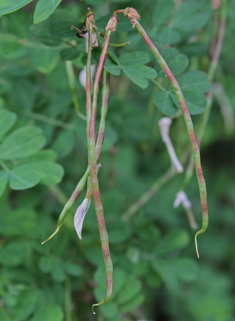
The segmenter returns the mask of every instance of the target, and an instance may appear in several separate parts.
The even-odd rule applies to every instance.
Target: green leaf
[[[142,288],[141,283],[139,280],[132,276],[130,276],[127,280],[125,284],[125,286],[121,292],[119,292],[117,299],[118,303],[121,304],[127,303],[130,300],[140,293],[141,289]]]
[[[1,0],[0,5],[0,15],[2,15],[13,12],[24,6],[29,3],[33,1],[34,0]]]
[[[148,82],[145,78],[153,79],[156,78],[157,74],[157,72],[153,69],[152,68],[140,65],[131,65],[131,63],[128,67],[128,65],[122,65],[122,69],[123,71],[126,75],[129,78],[136,84],[140,87],[144,89],[147,88],[148,84]]]
[[[62,167],[58,164],[53,163],[44,161],[29,163],[15,167],[10,174],[10,188],[17,190],[26,189],[34,186],[40,182],[45,185],[53,185],[57,184],[61,181],[64,171]]]
[[[165,91],[161,92],[159,92],[155,94],[154,99],[154,101],[156,105],[165,115],[170,116],[175,116],[177,112],[177,108],[174,105],[170,97],[170,96],[169,92]]]
[[[189,234],[186,231],[182,230],[175,230],[166,235],[159,245],[158,250],[157,248],[157,253],[162,255],[166,255],[171,253],[182,249],[187,246],[190,240]]]
[[[195,115],[202,113],[205,109],[207,105],[207,99],[205,95],[204,94],[189,92],[183,92],[184,98],[190,114]],[[179,108],[180,108],[180,106],[176,96],[173,94],[171,94],[171,97],[175,105]]]
[[[12,93],[12,95],[18,108],[22,110],[26,109],[28,110],[32,109],[35,99],[36,94],[35,89],[35,85],[31,82],[23,78],[24,79],[18,79],[14,84],[14,89]]]
[[[177,49],[173,48],[166,48],[168,49],[161,50],[161,54],[164,59],[172,72],[175,76],[182,72],[187,68],[189,61],[187,57],[179,52]],[[165,78],[165,74],[163,70],[161,68],[157,62],[156,70],[157,68],[158,73],[158,77]]]
[[[77,25],[76,21],[61,21],[52,23],[48,26],[48,30],[51,35],[56,38],[58,38],[75,37],[77,32],[77,30],[75,29],[71,29],[71,25],[73,25],[77,27],[78,29],[82,29],[83,25],[84,24],[82,24],[78,26]]]
[[[25,164],[26,163],[40,162],[39,161],[55,162],[55,161],[57,157],[57,153],[53,150],[48,149],[44,149],[31,156],[27,158],[25,158],[21,161]]]
[[[0,232],[2,235],[11,236],[16,236],[29,235],[33,233],[36,225],[36,219],[37,219],[36,215],[34,211],[28,208],[21,208],[14,210],[10,211],[6,209],[1,211],[0,220]]]
[[[139,305],[143,303],[145,299],[145,295],[141,293],[139,294],[133,298],[132,299],[121,306],[120,310],[122,313],[126,313],[133,310],[139,306]]]
[[[154,271],[158,273],[166,284],[168,288],[172,290],[176,290],[178,285],[178,282],[176,274],[171,260],[160,259],[158,258],[157,260],[152,262],[152,267]]]
[[[207,74],[201,71],[192,71],[184,74],[180,76],[177,80],[180,86],[182,91],[184,92],[188,91],[196,93],[205,93],[209,91],[211,87]]]
[[[113,279],[113,290],[115,295],[119,293],[123,288],[125,285],[127,279],[127,275],[125,271],[119,268],[115,268],[114,270]]]
[[[80,55],[81,51],[79,49],[75,48],[65,48],[67,49],[63,49],[60,53],[60,57],[61,59],[66,61],[67,60],[73,60],[75,59]]]
[[[58,164],[45,161],[40,161],[42,162],[36,162],[29,164],[31,167],[32,171],[33,171],[40,175],[41,179],[41,183],[45,185],[53,185],[58,184],[61,180],[64,174],[64,172],[63,167]]]
[[[11,171],[10,176],[10,185],[11,189],[16,190],[22,190],[30,188],[36,185],[40,182],[41,178],[41,177],[38,173],[33,171],[30,164],[26,164],[28,165],[23,165],[16,167]]]
[[[34,23],[36,24],[47,19],[55,10],[62,0],[38,0],[34,13]]]
[[[58,134],[57,137],[52,146],[53,150],[55,150],[60,158],[66,157],[73,149],[75,144],[75,136],[73,132],[66,130],[64,130]]]
[[[174,2],[172,1],[161,0],[159,1],[158,1],[154,9],[154,25],[159,26],[163,24],[167,21],[171,14],[175,6]]]
[[[128,66],[130,64],[135,64],[133,65],[140,64],[145,64],[149,62],[150,60],[149,54],[145,52],[133,52],[131,53],[127,53],[123,55],[118,59],[120,64]]]
[[[47,46],[53,46],[51,47],[57,46],[61,44],[62,40],[56,37],[55,37],[48,32],[48,28],[44,27],[44,29],[41,24],[39,25],[31,25],[30,27],[30,31],[34,37],[35,37],[42,43]]]
[[[118,308],[116,304],[112,302],[110,302],[110,303],[106,305],[102,305],[100,308],[101,312],[108,318],[112,318],[116,316],[117,314],[118,316]]]
[[[33,62],[36,68],[41,72],[47,74],[51,73],[55,68],[57,65],[59,61],[59,52],[48,47],[44,47],[46,48],[40,48],[34,49],[33,60]]]
[[[64,281],[66,276],[63,269],[61,264],[55,261],[54,260],[53,268],[51,272],[51,275],[53,279],[54,280],[58,282],[62,282]]]
[[[115,75],[120,75],[121,68],[126,75],[126,76],[130,78],[133,82],[139,86],[144,89],[148,86],[148,81],[145,79],[153,79],[157,77],[157,72],[153,69],[143,65],[149,61],[149,55],[144,52],[134,52],[132,53],[128,53],[116,59],[116,63],[109,58],[107,60],[105,67],[106,70]]]
[[[48,305],[36,312],[34,316],[30,321],[43,321],[41,320],[50,321],[62,321],[63,319],[63,312],[59,305]]]
[[[22,242],[16,241],[18,242],[13,242],[4,246],[0,249],[0,263],[6,266],[17,266],[21,264],[25,259],[29,249],[27,244]]]
[[[118,76],[121,74],[121,69],[119,65],[111,59],[109,55],[107,55],[104,67],[107,71],[113,75]]]
[[[27,290],[22,292],[21,292],[20,296],[20,300],[19,300],[14,308],[14,312],[15,316],[14,320],[17,321],[23,321],[27,320],[30,315],[34,312],[35,307],[37,303],[37,296],[35,292],[33,291]]]
[[[204,26],[208,21],[210,16],[208,12],[206,12],[198,13],[198,9],[199,11],[202,6],[202,3],[197,1],[191,0],[193,1],[189,1],[182,3],[173,17],[171,21],[171,25],[178,29],[185,31],[186,30],[195,30],[200,28]]]
[[[83,270],[82,267],[71,262],[67,262],[63,264],[64,269],[69,275],[78,277],[82,275],[83,274]]]
[[[2,196],[6,188],[8,181],[9,177],[9,173],[3,170],[1,170],[0,173],[0,197]]]
[[[198,275],[199,271],[199,267],[197,263],[194,261],[190,259],[186,258],[179,258],[181,259],[177,259],[173,264],[175,270],[179,278],[183,281],[188,282],[192,282],[197,280]]]
[[[158,41],[164,44],[176,44],[181,41],[181,36],[179,32],[169,27],[165,27],[158,33],[156,38],[157,40]]]
[[[41,129],[33,126],[26,126],[16,130],[8,136],[3,142],[0,148],[0,158],[7,160],[22,158],[32,155],[38,151],[43,147],[46,142]]]
[[[47,273],[52,271],[54,264],[54,260],[50,257],[41,257],[39,261],[39,267],[42,272]]]
[[[1,109],[0,112],[0,139],[12,128],[16,121],[17,117],[17,115],[16,114],[4,109]]]

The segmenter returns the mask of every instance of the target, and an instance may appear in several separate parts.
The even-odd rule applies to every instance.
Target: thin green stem
[[[65,64],[66,68],[66,72],[68,77],[70,89],[72,95],[73,101],[75,108],[75,110],[77,114],[81,119],[86,121],[86,118],[80,111],[79,105],[76,94],[76,80],[72,61],[66,61]]]
[[[53,126],[62,128],[67,130],[74,131],[76,130],[75,126],[71,124],[68,124],[64,122],[51,118],[48,117],[44,115],[33,112],[23,112],[23,113],[32,118],[45,123]]]
[[[10,170],[2,160],[0,158],[0,164],[5,171],[9,173],[10,173]]]
[[[153,53],[169,80],[175,92],[176,96],[181,108],[187,131],[190,142],[192,148],[197,176],[199,188],[202,212],[202,228],[196,233],[195,238],[196,251],[199,258],[197,242],[197,235],[204,233],[207,228],[208,224],[207,196],[206,186],[202,170],[200,157],[200,153],[194,131],[192,120],[190,115],[183,95],[180,87],[174,76],[165,61],[162,57],[157,49],[152,42],[143,28],[138,21],[139,16],[135,9],[127,8],[124,12],[125,14],[136,28],[141,35],[148,46]]]
[[[163,186],[169,181],[177,174],[173,169],[169,169],[165,174],[158,179],[156,181],[149,189],[149,190],[144,193],[139,199],[137,202],[136,202],[124,213],[123,218],[126,221],[128,221],[134,213],[135,213],[141,208],[157,193],[159,189]]]
[[[167,90],[157,81],[153,79],[152,78],[152,82],[160,88],[158,89],[162,89],[161,90],[166,92]]]

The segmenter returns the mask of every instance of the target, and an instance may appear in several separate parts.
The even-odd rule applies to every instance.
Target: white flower
[[[158,123],[160,128],[160,132],[162,137],[162,139],[166,146],[170,157],[173,168],[179,173],[183,172],[183,167],[177,157],[173,146],[171,140],[169,136],[169,129],[172,122],[172,120],[168,117],[164,117],[160,119]]]
[[[186,208],[191,208],[191,203],[188,199],[186,193],[184,191],[180,191],[180,192],[176,194],[176,198],[173,206],[176,208],[182,203],[183,207]]]
[[[86,65],[81,71],[79,75],[79,80],[83,88],[86,89]],[[96,65],[91,65],[91,71],[92,87],[93,85],[93,80],[95,73],[96,69]]]
[[[86,198],[85,198],[80,206],[78,207],[74,217],[74,226],[76,231],[79,238],[80,239],[82,239],[81,232],[82,232],[83,222],[86,214],[89,209],[91,200]]]

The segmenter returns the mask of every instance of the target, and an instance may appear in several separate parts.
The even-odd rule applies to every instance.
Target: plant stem
[[[86,117],[81,113],[79,109],[79,105],[76,94],[76,84],[75,75],[73,67],[73,65],[72,61],[66,61],[65,63],[67,75],[68,76],[69,84],[73,100],[75,108],[75,110],[78,116],[79,117],[84,120],[86,121]]]
[[[44,115],[33,112],[23,112],[23,113],[32,118],[50,125],[63,128],[64,129],[72,131],[75,131],[75,126],[71,124],[68,124],[64,122],[51,118],[48,117]]]
[[[112,32],[109,28],[106,33],[106,36],[102,51],[96,73],[94,82],[93,97],[92,110],[90,127],[89,154],[89,162],[91,169],[91,179],[92,191],[94,199],[97,218],[100,235],[102,251],[104,256],[106,275],[106,294],[104,300],[98,303],[92,305],[93,312],[94,314],[94,306],[98,306],[109,302],[111,298],[112,294],[113,280],[113,268],[109,248],[108,236],[105,224],[104,217],[103,208],[100,195],[98,179],[96,169],[96,162],[95,139],[95,134],[96,114],[98,93],[100,81],[108,49],[111,33]]]
[[[134,24],[146,43],[155,56],[159,63],[172,85],[181,108],[187,131],[190,142],[192,148],[194,159],[196,172],[198,181],[200,196],[202,212],[202,228],[196,233],[195,237],[195,241],[197,256],[199,257],[197,242],[197,235],[204,233],[207,228],[208,224],[207,196],[206,186],[201,166],[200,153],[194,131],[192,120],[187,107],[183,94],[179,85],[171,71],[165,61],[162,57],[157,49],[152,42],[143,28],[137,20],[132,17],[132,21],[134,21]]]
[[[159,189],[175,176],[177,173],[171,168],[152,185],[149,190],[144,193],[139,199],[137,202],[136,202],[124,213],[123,218],[126,221],[128,221],[134,213],[138,211],[141,208],[157,193]]]
[[[209,80],[212,81],[213,78],[218,65],[219,59],[221,53],[224,37],[225,30],[226,26],[227,10],[227,0],[223,0],[221,11],[221,17],[219,29],[218,37],[211,63],[210,69],[208,73]]]

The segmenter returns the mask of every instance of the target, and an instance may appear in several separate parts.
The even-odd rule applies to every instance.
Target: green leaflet
[[[37,69],[41,72],[45,74],[48,74],[52,72],[55,68],[59,61],[59,52],[55,50],[51,50],[53,49],[47,47],[43,48],[40,48],[34,49],[33,62],[33,63]]]
[[[177,80],[183,92],[188,91],[198,93],[205,93],[209,91],[211,87],[207,74],[201,71],[190,71],[192,72],[188,72],[180,76]],[[173,89],[170,90],[173,91]]]
[[[16,114],[4,109],[1,109],[0,112],[0,139],[12,128],[16,121],[17,117],[17,115]]]
[[[174,27],[183,31],[188,30],[195,30],[200,28],[204,26],[208,21],[211,15],[207,12],[198,12],[202,7],[202,2],[194,1],[196,0],[193,0],[182,3],[173,17],[171,21],[171,25]]]
[[[1,197],[4,192],[6,188],[8,182],[9,176],[8,172],[4,171],[5,170],[0,170],[0,195]]]
[[[39,162],[29,163],[15,167],[10,174],[10,188],[17,190],[26,189],[34,186],[40,182],[46,185],[51,185],[58,184],[61,180],[64,173],[63,169],[60,165],[53,163],[45,161],[41,161]]]
[[[166,91],[162,91],[155,94],[154,99],[155,104],[165,115],[170,116],[176,116],[177,110],[170,97],[170,93]]]
[[[11,160],[30,156],[38,151],[43,147],[46,142],[41,129],[33,126],[26,126],[16,130],[8,136],[4,140],[0,148],[0,158],[4,160]]]
[[[148,81],[145,79],[153,79],[157,77],[157,72],[153,69],[144,65],[149,61],[149,55],[144,52],[135,52],[131,53],[127,53],[116,59],[116,63],[110,59],[107,60],[104,67],[109,72],[115,75],[119,75],[121,73],[121,69],[125,73],[127,77],[131,79],[135,84],[144,89],[148,86]]]
[[[33,1],[34,0],[1,0],[0,5],[0,15],[2,15],[13,12],[24,6],[29,3]]]
[[[37,311],[31,321],[40,321],[44,320],[51,321],[62,321],[63,319],[63,312],[59,305],[46,305],[46,306]]]
[[[195,115],[202,113],[205,109],[207,105],[207,97],[203,94],[210,90],[211,86],[207,74],[201,71],[192,71],[184,74],[177,78],[177,80],[181,88],[190,114]],[[157,107],[165,114],[169,116],[176,116],[176,107],[180,110],[180,106],[176,96],[175,97],[174,91],[171,86],[169,93],[168,91],[156,93],[154,97],[154,101]],[[179,58],[179,66],[182,58],[186,56],[180,54],[175,58],[175,62]],[[173,71],[174,69],[173,60],[169,63],[171,69],[171,63],[172,61]],[[177,69],[177,62],[176,67],[175,72]],[[158,75],[161,75],[160,71]]]
[[[34,15],[34,23],[36,24],[47,19],[55,10],[62,0],[38,0],[35,10]]]
[[[181,73],[185,71],[188,66],[189,61],[186,55],[180,53],[176,48],[168,48],[166,49],[160,50],[160,52],[162,56],[166,62],[168,66],[174,75],[176,76]],[[156,67],[155,67],[158,73],[158,77],[165,78],[165,74],[164,72],[156,61]]]
[[[61,59],[66,61],[67,60],[72,60],[77,59],[81,52],[79,49],[75,48],[65,48],[67,49],[63,49],[60,53],[60,57]]]

